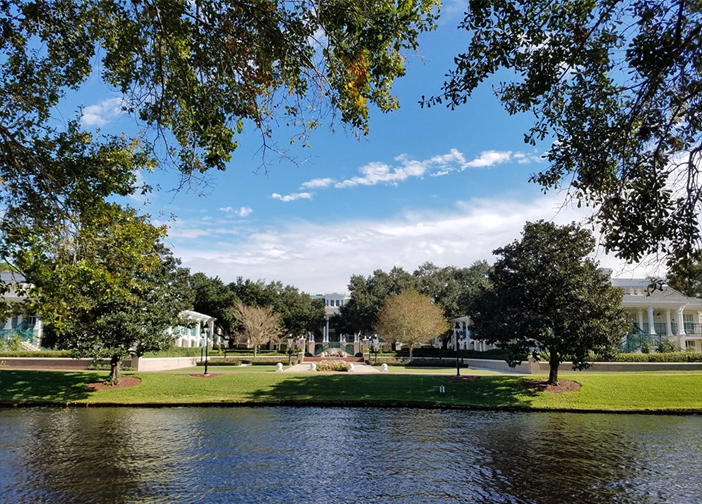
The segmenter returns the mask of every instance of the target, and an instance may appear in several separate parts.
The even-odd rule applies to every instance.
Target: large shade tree
[[[429,297],[412,290],[408,290],[387,299],[378,315],[377,329],[380,336],[389,341],[400,342],[409,346],[409,355],[412,360],[414,344],[427,343],[432,339],[445,333],[449,330],[450,326],[444,315],[442,308],[433,303]]]
[[[178,323],[180,312],[191,307],[192,297],[187,282],[187,271],[179,267],[179,262],[161,242],[165,229],[152,226],[145,217],[138,217],[134,211],[114,204],[104,208],[99,215],[91,214],[81,220],[77,233],[67,233],[58,228],[54,234],[44,234],[40,243],[30,233],[26,243],[18,247],[22,252],[15,257],[19,270],[29,272],[28,303],[33,304],[33,309],[57,334],[57,346],[72,350],[76,357],[109,358],[111,362],[110,384],[119,383],[122,360],[131,353],[139,355],[172,345],[172,338],[167,332],[168,328]]]
[[[539,221],[525,224],[521,239],[494,251],[498,258],[489,276],[492,284],[475,302],[471,315],[474,337],[492,343],[508,350],[510,366],[525,359],[530,352],[539,351],[548,353],[550,369],[548,383],[557,385],[559,366],[566,359],[571,360],[575,369],[585,368],[589,352],[608,351],[619,343],[631,326],[621,306],[622,292],[611,284],[609,277],[598,268],[598,264],[588,257],[594,251],[595,241],[590,232],[574,224],[559,226],[549,222]]]
[[[549,167],[531,178],[545,188],[566,187],[573,198],[596,209],[593,219],[603,233],[606,247],[625,259],[637,262],[648,254],[661,253],[674,275],[683,274],[700,256],[700,212],[702,208],[702,180],[698,175],[702,159],[702,8],[696,0],[569,0],[553,1],[471,0],[460,27],[469,32],[469,43],[464,53],[458,55],[441,94],[427,101],[433,104],[443,103],[452,108],[465,104],[477,88],[494,76],[503,81],[493,87],[509,114],[529,112],[534,116],[533,126],[525,135],[526,144],[546,144]]]

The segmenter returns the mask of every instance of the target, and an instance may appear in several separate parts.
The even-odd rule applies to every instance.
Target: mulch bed
[[[470,376],[454,376],[444,377],[448,380],[455,381],[469,382],[470,381],[476,381],[480,379],[480,376],[472,376],[468,375]]]
[[[189,376],[201,378],[208,378],[220,376],[224,373],[209,373],[206,375],[202,373],[196,374],[194,374],[190,373]]]
[[[140,384],[142,380],[136,377],[128,376],[124,376],[120,378],[120,383],[117,385],[109,385],[104,382],[97,382],[91,383],[87,385],[88,388],[94,390],[109,390],[132,387]]]
[[[530,380],[524,380],[523,385],[527,388],[537,391],[544,391],[557,394],[569,392],[576,392],[580,390],[582,386],[578,383],[570,380],[565,380],[561,379],[558,386],[548,385],[546,381]]]

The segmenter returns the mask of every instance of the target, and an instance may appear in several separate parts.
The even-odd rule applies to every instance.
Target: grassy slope
[[[137,387],[104,391],[88,391],[84,385],[104,377],[104,373],[16,371],[0,371],[0,401],[6,403],[50,403],[182,404],[228,402],[233,403],[315,402],[346,404],[352,403],[501,408],[524,408],[627,411],[658,410],[693,410],[702,412],[702,374],[662,375],[592,374],[566,375],[562,377],[576,379],[582,386],[581,392],[558,394],[529,391],[522,386],[522,376],[485,376],[470,382],[453,382],[444,377],[425,374],[404,375],[386,374],[349,376],[345,374],[297,375],[274,373],[229,373],[211,378],[198,378],[184,374],[166,373],[133,373],[143,380]],[[439,385],[445,385],[446,394],[438,394]]]

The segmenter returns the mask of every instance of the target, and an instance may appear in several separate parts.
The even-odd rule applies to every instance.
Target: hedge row
[[[172,347],[156,352],[148,352],[143,356],[147,358],[160,357],[199,357],[204,348],[200,347],[192,347],[188,348],[176,347]],[[226,349],[226,356],[249,356],[253,357],[253,349]],[[256,353],[260,356],[288,356],[284,354],[276,350],[260,350]],[[210,356],[225,356],[225,349],[212,349],[208,352]]]
[[[464,350],[459,350],[459,358],[483,359],[505,360],[508,354],[507,351],[500,349],[495,349],[486,351]],[[446,349],[428,348],[414,349],[412,357],[429,357],[446,359],[447,358],[455,358],[455,351]],[[377,357],[390,357],[409,358],[409,349],[405,349],[395,352],[379,352]],[[375,357],[375,355],[372,351],[370,356]]]
[[[287,359],[269,360],[262,361],[256,360],[228,359],[218,359],[216,360],[209,360],[208,363],[209,366],[241,366],[242,364],[258,366],[261,365],[268,365],[266,366],[275,365],[281,363],[285,365],[289,365]],[[199,366],[204,366],[206,362],[197,362],[196,365]],[[293,364],[297,363],[297,359],[293,359]]]
[[[0,357],[13,357],[36,358],[68,358],[73,357],[72,352],[68,350],[43,350],[39,351],[0,351]]]
[[[621,353],[611,358],[605,358],[595,355],[591,357],[591,362],[702,362],[702,352],[673,352],[669,353],[652,353],[648,354],[638,353]]]

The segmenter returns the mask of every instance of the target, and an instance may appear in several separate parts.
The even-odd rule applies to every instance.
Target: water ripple
[[[702,423],[700,417],[488,412],[358,408],[277,408],[71,409],[0,410],[0,501],[11,503],[177,503],[326,504],[539,503],[702,503]]]

